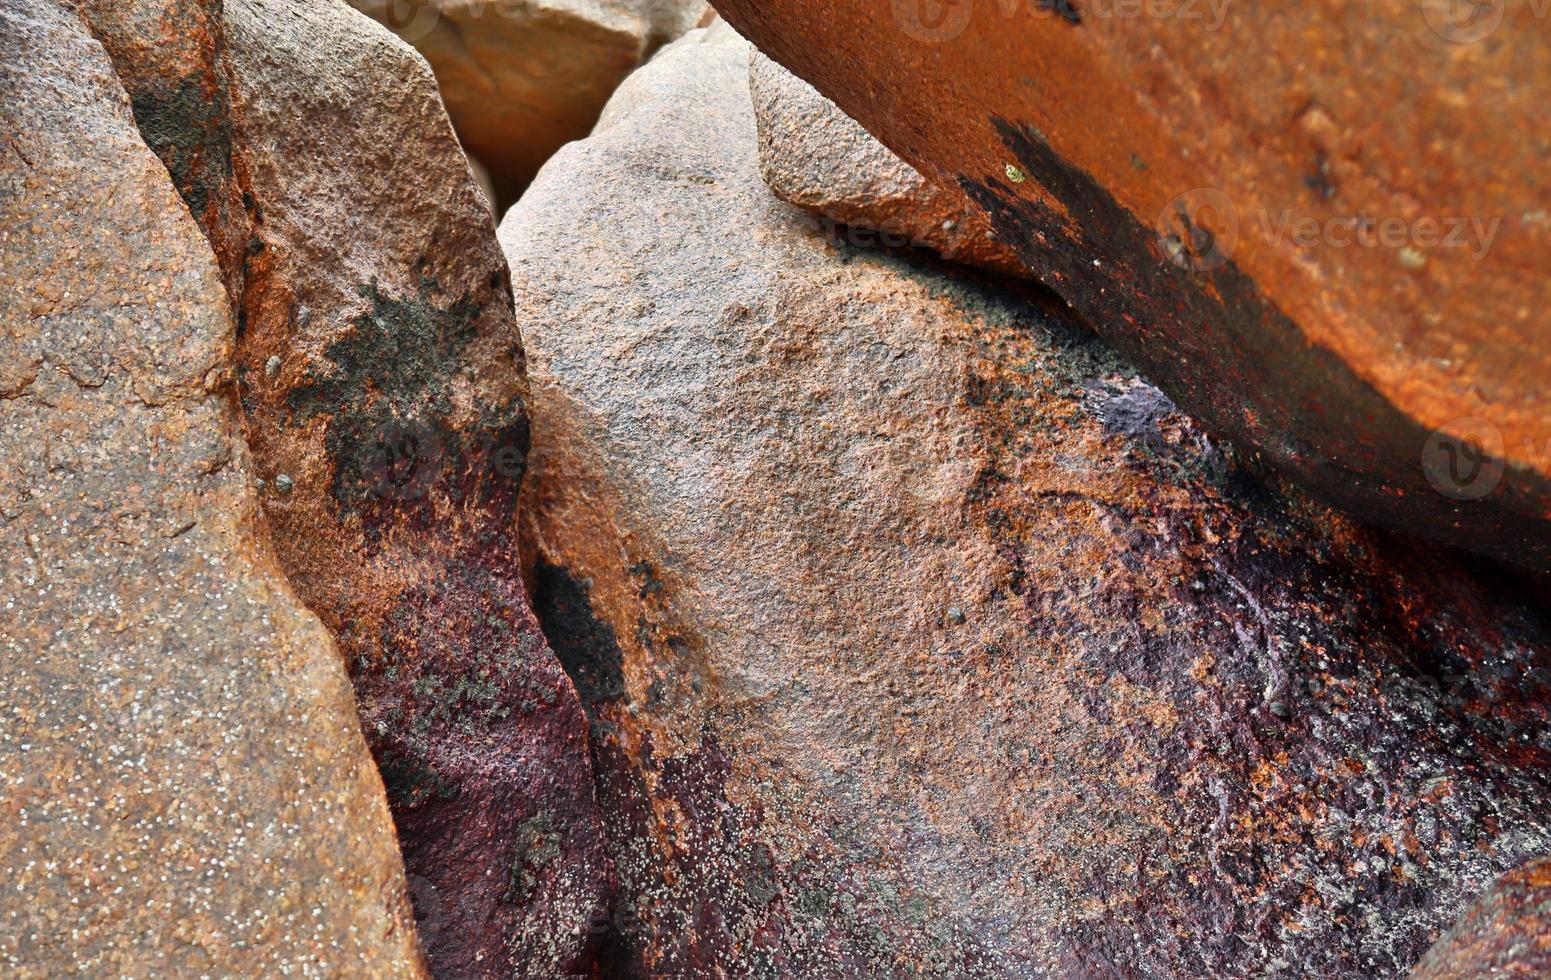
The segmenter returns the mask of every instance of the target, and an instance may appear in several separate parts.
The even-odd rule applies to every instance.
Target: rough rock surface
[[[545,160],[564,143],[585,137],[614,88],[661,45],[687,31],[710,12],[702,0],[424,0],[349,0],[356,7],[389,26],[421,50],[434,69],[447,109],[466,148],[486,165],[503,195],[525,186]]]
[[[1551,977],[1551,859],[1531,863],[1504,877],[1431,949],[1412,975],[1413,980],[1465,980],[1480,977]]]
[[[599,790],[619,879],[614,955],[627,976],[1401,976],[1488,883],[1531,856],[1551,853],[1551,626],[1505,582],[1481,582],[1435,552],[1362,529],[1251,472],[1049,299],[1012,297],[897,255],[845,249],[767,191],[759,174],[744,43],[716,30],[680,40],[622,86],[591,138],[561,150],[502,224],[533,385],[535,493],[523,520],[535,560],[535,607],[589,707]]]
[[[847,239],[858,245],[873,244],[861,231],[879,232],[884,247],[913,246],[931,248],[948,259],[1016,276],[1028,276],[1028,271],[1010,248],[996,240],[986,215],[958,189],[932,184],[811,86],[756,50],[751,53],[749,82],[759,136],[760,167],[765,182],[777,196],[844,227]]]
[[[1101,333],[1200,420],[1350,512],[1544,571],[1551,568],[1551,416],[1544,380],[1551,372],[1551,277],[1551,184],[1541,178],[1551,139],[1551,35],[1530,5],[1284,0],[1250,3],[1028,3],[907,0],[717,0],[728,21],[858,119],[871,132],[938,184],[963,187],[989,214],[1000,238]]]
[[[145,141],[165,164],[180,194],[204,227],[221,265],[229,296],[235,301],[241,296],[241,255],[250,237],[232,152],[232,124],[218,0],[75,0],[73,6],[108,52],[118,78],[129,95],[136,122]]]
[[[609,883],[585,751],[583,718],[574,693],[536,628],[519,575],[510,526],[528,441],[521,350],[493,226],[446,120],[424,62],[365,18],[333,3],[235,3],[205,6],[203,23],[215,25],[209,74],[230,80],[207,96],[227,101],[204,112],[227,122],[218,138],[187,113],[137,113],[145,135],[199,159],[225,158],[245,209],[241,216],[198,210],[215,242],[241,235],[241,249],[227,252],[228,280],[240,284],[240,370],[248,427],[281,557],[303,597],[323,614],[351,665],[370,742],[389,785],[421,926],[433,967],[450,976],[585,968],[592,940],[587,927]],[[159,63],[156,32],[189,13],[183,0],[103,6],[93,22],[114,59],[141,92],[175,89],[187,70],[177,47]]]
[[[529,439],[522,346],[512,317],[509,278],[488,210],[460,151],[423,58],[368,18],[330,0],[226,0],[225,17],[238,155],[245,161],[254,227],[245,255],[239,366],[243,405],[280,557],[301,595],[334,631],[355,681],[363,724],[393,805],[427,956],[439,976],[558,974],[589,968],[593,917],[605,905],[610,879],[585,745],[586,721],[571,684],[543,639],[528,603],[515,546],[515,507]]]
[[[0,458],[0,901],[0,972],[8,977],[339,976],[410,977],[422,975],[404,877],[381,784],[360,733],[346,673],[326,631],[290,591],[265,540],[232,384],[233,320],[214,256],[157,158],[144,144],[107,57],[82,24],[50,0],[0,0]]]

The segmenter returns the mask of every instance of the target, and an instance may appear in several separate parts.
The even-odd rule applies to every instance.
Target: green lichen
[[[324,414],[331,419],[325,445],[336,466],[331,494],[346,511],[357,511],[376,499],[398,500],[416,498],[435,486],[455,490],[472,475],[477,480],[495,480],[514,491],[522,473],[528,434],[524,407],[519,400],[483,406],[473,426],[454,426],[453,380],[467,363],[467,351],[478,335],[477,321],[483,308],[466,296],[444,307],[434,301],[437,283],[424,279],[415,298],[389,296],[374,283],[357,289],[372,307],[353,321],[351,331],[325,348],[335,370],[289,392],[287,402],[299,424]],[[501,463],[489,472],[472,473],[475,461],[500,454]]]
[[[552,812],[544,810],[517,828],[513,861],[508,889],[502,900],[514,904],[524,904],[537,889],[545,869],[561,856],[560,823]]]

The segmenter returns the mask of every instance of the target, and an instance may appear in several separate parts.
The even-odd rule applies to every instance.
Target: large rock
[[[238,369],[247,426],[279,555],[299,593],[334,632],[353,675],[365,731],[388,787],[428,957],[439,976],[554,974],[587,969],[594,937],[589,925],[605,906],[611,879],[594,800],[581,706],[529,610],[515,546],[515,502],[529,443],[522,347],[512,316],[507,270],[489,213],[460,151],[424,60],[371,20],[333,0],[227,0],[220,28],[228,70],[233,167],[248,209],[240,265]],[[129,29],[103,34],[115,57],[127,61],[147,46]],[[136,0],[140,8],[171,8],[185,0]],[[119,26],[155,22],[144,15],[118,18]]]
[[[710,12],[703,0],[406,0],[349,0],[353,5],[397,31],[430,60],[450,115],[465,146],[488,167],[499,189],[508,194],[525,186],[547,158],[564,143],[586,136],[613,89],[658,47],[688,30]]]
[[[1529,856],[1551,853],[1551,629],[1506,580],[1486,587],[1437,553],[1369,532],[1253,474],[1050,300],[1011,296],[902,258],[838,246],[761,183],[743,43],[717,31],[680,40],[623,85],[591,138],[561,150],[502,224],[532,379],[534,495],[524,523],[535,556],[536,606],[592,713],[593,754],[622,896],[613,919],[625,975],[798,977],[977,976],[1394,976],[1403,974],[1485,885]]]
[[[929,0],[717,0],[722,14],[772,56],[822,91],[929,178],[970,193],[1025,262],[1180,403],[1213,428],[1352,513],[1544,571],[1551,568],[1551,421],[1544,380],[1551,372],[1551,278],[1551,183],[1541,179],[1551,131],[1551,37],[1529,3],[1479,4],[1464,27],[1449,18],[1470,8],[1440,0],[1354,4],[1333,0],[1236,3],[937,2]]]
[[[1412,975],[1413,980],[1467,980],[1480,977],[1533,978],[1551,976],[1551,859],[1531,863],[1504,877],[1429,951]]]
[[[346,672],[325,629],[288,588],[265,538],[232,384],[233,321],[214,256],[157,158],[144,144],[106,55],[81,24],[50,0],[3,0],[0,4],[0,457],[0,659],[0,971],[9,977],[340,976],[413,977],[422,974],[402,868],[381,783],[360,734]]]
[[[749,81],[759,139],[760,167],[765,182],[778,197],[835,223],[854,244],[927,247],[950,259],[1018,277],[1029,273],[1011,249],[997,240],[984,213],[956,188],[936,186],[894,154],[813,87],[758,51],[751,52]]]
[[[522,342],[513,319],[509,278],[490,214],[465,162],[423,59],[372,21],[332,0],[226,0],[226,16],[240,152],[247,156],[258,219],[250,249],[240,359],[249,436],[268,488],[265,503],[281,557],[302,595],[335,631],[356,682],[363,723],[389,789],[432,968],[445,976],[557,974],[585,969],[593,937],[587,926],[604,905],[610,881],[587,756],[585,720],[574,690],[537,628],[519,572],[514,516],[529,440]]]

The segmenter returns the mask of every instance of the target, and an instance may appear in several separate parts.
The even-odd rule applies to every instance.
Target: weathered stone
[[[1551,858],[1530,863],[1504,877],[1429,951],[1412,975],[1413,980],[1463,980],[1482,977],[1551,977]]]
[[[272,482],[264,503],[282,561],[303,597],[335,632],[355,681],[362,719],[393,805],[427,955],[439,976],[557,975],[587,969],[593,941],[588,925],[605,905],[610,882],[586,749],[586,721],[571,684],[543,639],[528,603],[515,544],[515,509],[529,441],[522,345],[511,312],[509,277],[489,211],[461,153],[424,61],[398,39],[349,7],[324,0],[226,0],[226,24],[239,155],[245,158],[257,222],[248,251],[239,360],[249,436],[262,476]],[[264,369],[274,356],[282,360],[274,378]]]
[[[1012,249],[996,240],[986,215],[956,188],[936,186],[892,152],[814,88],[756,50],[751,53],[749,80],[759,138],[759,160],[764,181],[778,197],[839,225],[853,245],[913,246],[933,249],[945,258],[1017,276],[1029,274]]]
[[[1551,184],[1542,179],[1551,144],[1551,35],[1528,4],[1345,3],[1338,0],[1132,5],[1064,0],[1032,3],[911,0],[717,0],[724,17],[938,184],[961,187],[986,210],[1003,241],[1170,395],[1211,427],[1351,513],[1541,570],[1551,569],[1551,416],[1544,379],[1551,374],[1551,277]],[[1469,8],[1473,21],[1462,27],[1448,18]]]
[[[560,150],[502,224],[532,379],[534,481],[523,523],[535,562],[535,607],[590,709],[596,774],[620,884],[615,969],[651,976],[848,977],[1402,975],[1487,883],[1530,856],[1551,852],[1551,628],[1508,580],[1483,584],[1439,553],[1364,529],[1255,474],[1042,294],[1016,296],[912,257],[838,245],[761,183],[743,43],[717,31],[680,40],[622,85],[592,138]]]
[[[421,976],[404,876],[381,783],[361,736],[345,670],[325,629],[291,592],[265,539],[232,385],[233,320],[214,256],[158,159],[145,145],[106,55],[78,20],[50,0],[0,0],[0,459],[0,957],[6,977]]]
[[[526,185],[545,160],[564,143],[586,136],[613,89],[658,47],[687,31],[710,12],[703,0],[410,0],[349,0],[354,6],[389,26],[417,47],[434,68],[444,101],[465,147],[489,169],[499,191],[506,196]]]
[[[422,58],[348,7],[318,0],[231,0],[205,7],[229,81],[208,114],[230,121],[229,156],[247,213],[234,220],[243,237],[228,277],[240,282],[238,366],[247,428],[280,558],[304,598],[333,630],[353,674],[367,736],[388,784],[426,951],[438,974],[460,976],[586,969],[593,941],[588,925],[605,900],[610,879],[585,749],[585,721],[572,687],[542,639],[528,604],[513,540],[514,511],[528,440],[521,344],[512,319],[507,273],[488,210],[460,151]],[[154,18],[114,6],[115,20],[99,19],[99,33],[144,89],[184,71],[178,57],[160,65],[137,29]],[[214,241],[236,234],[223,215],[201,212]],[[183,0],[142,0],[133,7],[171,9]]]
[[[147,144],[165,164],[180,194],[205,228],[220,263],[230,299],[237,302],[242,292],[240,256],[248,241],[248,227],[232,153],[232,129],[218,0],[74,0],[73,6],[107,50],[120,81],[130,97],[136,122]]]

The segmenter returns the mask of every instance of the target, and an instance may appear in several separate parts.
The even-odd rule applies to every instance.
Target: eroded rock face
[[[1551,974],[1551,860],[1539,860],[1517,870],[1499,880],[1463,918],[1429,951],[1412,975],[1413,980],[1464,980],[1479,977],[1543,977]]]
[[[811,86],[756,50],[751,53],[749,80],[759,138],[760,169],[766,183],[777,196],[841,226],[850,243],[865,247],[875,244],[896,248],[905,245],[934,249],[945,258],[1015,276],[1029,275],[1015,253],[996,239],[985,214],[956,188],[936,186],[907,164]]]
[[[687,36],[625,82],[591,138],[561,150],[502,224],[532,379],[534,495],[524,521],[534,560],[535,604],[590,711],[599,790],[619,879],[617,966],[640,975],[814,976],[1400,976],[1492,879],[1551,846],[1551,629],[1509,582],[1482,583],[1433,550],[1366,531],[1252,472],[1051,300],[993,290],[911,259],[838,246],[762,185],[742,42],[716,30]]]
[[[1464,8],[1444,2],[1347,4],[1335,2],[1113,4],[819,0],[719,0],[716,6],[734,26],[837,103],[921,172],[974,198],[1030,269],[1204,423],[1351,513],[1543,571],[1551,567],[1551,414],[1543,381],[1551,372],[1551,279],[1551,185],[1541,179],[1551,124],[1551,38],[1526,4]]]
[[[109,60],[81,23],[50,0],[0,1],[0,457],[0,657],[0,971],[9,977],[108,976],[421,976],[414,926],[383,788],[361,736],[348,679],[327,632],[290,590],[266,542],[232,384],[233,322],[214,255],[157,158],[143,143]]]
[[[434,0],[409,4],[397,0],[349,0],[354,6],[389,26],[423,53],[434,69],[447,109],[466,147],[487,166],[503,196],[524,187],[546,159],[563,144],[585,136],[614,88],[659,46],[687,31],[710,12],[703,0]]]
[[[255,226],[246,257],[239,364],[248,428],[281,558],[301,594],[335,632],[355,680],[363,724],[389,789],[431,967],[447,977],[585,970],[593,939],[588,925],[605,903],[609,879],[585,746],[585,719],[570,683],[543,639],[526,599],[515,544],[515,507],[529,440],[522,345],[511,312],[509,278],[489,213],[455,140],[424,61],[386,31],[346,6],[319,0],[227,0],[226,24],[239,152],[246,156]]]
[[[241,235],[241,248],[227,255],[229,280],[240,283],[238,363],[242,399],[267,515],[283,565],[303,597],[334,631],[356,683],[363,725],[388,786],[431,967],[444,976],[477,976],[587,969],[593,938],[590,926],[610,883],[585,748],[585,721],[571,685],[543,640],[528,605],[514,543],[514,508],[529,441],[522,350],[512,317],[506,269],[488,211],[453,135],[424,61],[385,31],[349,8],[320,0],[236,0],[203,8],[215,34],[210,74],[228,79],[208,112],[229,124],[217,147],[201,145],[198,129],[180,133],[172,144],[204,160],[226,155],[244,210],[239,217],[200,211],[213,241]],[[188,73],[178,49],[158,62],[155,26],[179,21],[184,0],[142,0],[96,17],[99,33],[138,90],[157,93]],[[162,116],[138,115],[150,139]]]

